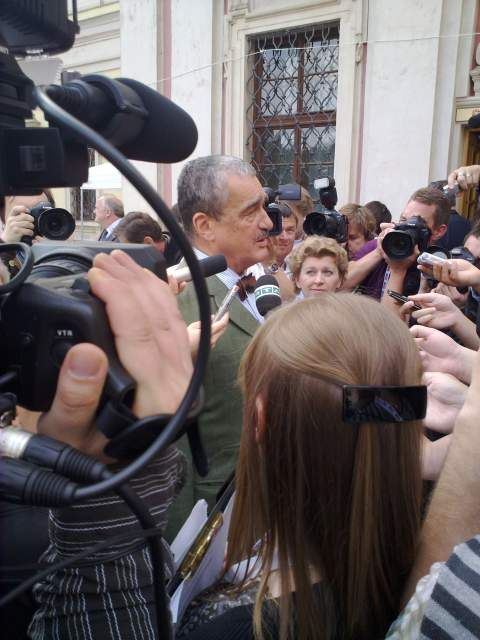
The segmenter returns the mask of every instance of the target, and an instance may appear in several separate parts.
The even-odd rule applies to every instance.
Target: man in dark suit
[[[98,241],[118,241],[114,230],[124,216],[124,210],[122,202],[118,197],[112,194],[105,194],[96,201],[94,212],[95,214],[95,221],[100,225],[101,231]]]
[[[252,166],[240,159],[228,156],[210,156],[193,160],[185,165],[178,182],[178,206],[185,231],[189,235],[198,258],[221,253],[226,257],[228,270],[207,279],[212,312],[216,311],[230,288],[244,275],[248,274],[250,266],[268,259],[268,234],[273,224],[264,209],[265,195]],[[246,292],[244,300],[237,298],[231,304],[229,324],[225,333],[211,353],[204,382],[205,402],[199,418],[199,428],[211,469],[205,478],[201,478],[192,467],[189,448],[185,438],[178,442],[189,460],[187,484],[170,511],[167,538],[172,539],[197,501],[203,497],[212,506],[218,491],[235,467],[242,424],[242,404],[240,391],[236,383],[239,363],[247,345],[262,320],[256,308],[253,292]],[[193,288],[190,284],[179,297],[179,305],[187,324],[198,319],[198,306]]]

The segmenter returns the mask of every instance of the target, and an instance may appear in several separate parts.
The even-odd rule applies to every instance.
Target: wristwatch
[[[266,273],[269,274],[273,274],[278,272],[279,270],[279,266],[277,263],[273,263],[268,267],[266,269]]]

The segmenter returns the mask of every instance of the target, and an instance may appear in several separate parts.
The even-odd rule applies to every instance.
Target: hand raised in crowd
[[[426,427],[435,431],[447,434],[452,432],[456,420],[459,412],[464,403],[468,387],[451,374],[439,372],[426,372],[423,377],[423,382],[427,387],[428,398],[427,405],[427,411],[424,423]]]
[[[450,297],[436,293],[427,293],[409,296],[409,302],[405,303],[400,310],[402,314],[410,314],[419,324],[437,329],[451,329],[464,345],[473,349],[477,349],[480,343],[474,323],[467,318],[458,307],[456,307]],[[421,310],[412,311],[413,304],[417,304],[423,307]]]
[[[167,273],[168,281],[171,290],[174,295],[178,295],[183,292],[183,290],[187,287],[188,283],[189,282],[183,281],[185,282],[180,282],[176,279],[174,275],[170,274]]]
[[[454,305],[452,300],[447,296],[435,293],[424,293],[409,296],[409,301],[402,305],[400,310],[402,314],[409,314],[420,324],[438,329],[453,327],[463,315],[461,311]],[[412,310],[415,304],[419,305],[423,308],[419,310]]]
[[[450,173],[448,177],[448,184],[449,188],[453,188],[457,183],[463,191],[472,186],[478,186],[480,179],[480,165],[471,165],[469,166],[463,166]]]
[[[432,288],[432,293],[438,293],[450,297],[455,305],[461,309],[465,308],[468,298],[468,290],[466,293],[462,293],[454,286],[450,286],[443,283],[439,282],[437,286],[433,290]]]
[[[474,288],[480,287],[480,270],[468,261],[461,259],[451,259],[440,264],[436,264],[431,267],[424,265],[418,265],[419,270],[432,276],[436,280],[450,286],[461,287],[471,286]]]
[[[440,331],[435,329],[417,324],[409,329],[414,337],[419,350],[423,366],[425,372],[438,372],[449,373],[464,383],[470,384],[471,372],[475,355],[475,351],[461,346],[448,336]]]
[[[197,356],[200,337],[201,321],[191,323],[187,326],[191,355],[193,361],[195,361]],[[227,328],[229,320],[229,315],[227,312],[221,319],[214,323],[212,315],[211,335],[210,344],[211,349],[215,348],[216,344]]]
[[[174,413],[183,397],[192,373],[192,365],[187,330],[170,287],[151,272],[139,266],[125,253],[117,250],[108,255],[100,254],[96,256],[88,276],[93,293],[105,303],[118,354],[122,364],[138,384],[133,410],[139,417],[160,413]]]
[[[176,411],[189,383],[193,369],[186,326],[180,314],[173,294],[167,284],[135,263],[129,256],[120,251],[97,255],[88,276],[93,293],[104,301],[120,361],[137,383],[133,411],[139,417]],[[74,347],[68,352],[61,369],[55,398],[51,408],[39,421],[39,432],[64,441],[87,453],[101,458],[106,438],[93,427],[93,419],[103,387],[108,365],[105,354],[95,345],[81,344]]]
[[[6,243],[10,243],[19,242],[23,236],[29,236],[33,237],[34,233],[34,219],[30,214],[28,208],[20,205],[12,208],[7,217],[4,229],[0,238]]]

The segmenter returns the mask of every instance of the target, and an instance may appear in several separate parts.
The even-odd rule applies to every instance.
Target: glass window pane
[[[251,125],[251,132],[248,142],[251,158],[259,172],[259,177],[265,185],[274,186],[283,182],[296,181],[308,186],[314,194],[313,180],[322,175],[333,175],[338,77],[339,23],[328,23],[299,29],[253,36],[250,40],[251,50],[251,72],[246,89],[251,101],[247,108],[247,117]]]

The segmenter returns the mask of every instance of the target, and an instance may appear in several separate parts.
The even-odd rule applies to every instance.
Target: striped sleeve
[[[480,638],[480,535],[466,542],[457,546],[450,557],[441,570],[427,606],[421,628],[420,640],[454,640],[460,638],[464,640],[471,640]]]
[[[38,607],[29,629],[29,637],[33,640],[92,640],[99,638],[107,640],[155,640],[151,559],[145,541],[135,536],[139,526],[136,518],[122,500],[112,492],[71,507],[51,511],[49,525],[50,546],[40,560],[44,563],[51,564],[73,556],[88,547],[118,535],[132,532],[131,539],[123,543],[112,545],[67,569],[55,572],[34,587],[34,596]],[[181,488],[185,474],[185,458],[176,448],[170,447],[131,481],[131,485],[155,518],[157,526],[164,529],[167,521],[167,510]],[[166,544],[167,575],[171,574],[171,554]]]

